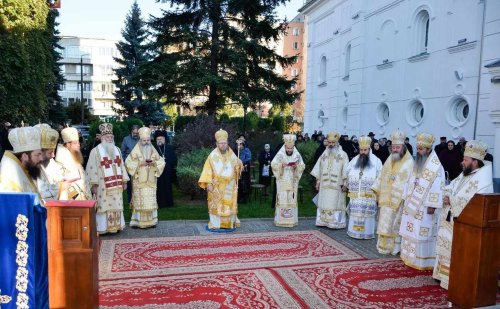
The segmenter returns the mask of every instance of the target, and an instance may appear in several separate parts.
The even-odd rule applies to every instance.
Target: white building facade
[[[300,11],[304,13],[308,35],[307,48],[307,76],[304,132],[336,130],[345,134],[365,135],[372,130],[378,137],[388,137],[393,130],[398,128],[406,132],[414,145],[417,133],[424,131],[456,141],[461,135],[467,139],[480,139],[488,144],[496,162],[500,159],[500,120],[495,120],[500,109],[500,95],[492,93],[494,67],[484,67],[500,59],[500,1],[489,0],[309,0]],[[500,164],[495,164],[494,177],[500,179]]]
[[[61,52],[63,59],[59,62],[65,79],[66,80],[62,90],[59,92],[66,106],[71,103],[81,99],[81,71],[83,68],[83,102],[89,106],[93,114],[102,117],[115,116],[116,114],[112,109],[116,106],[114,94],[115,87],[111,80],[116,79],[113,69],[119,65],[112,58],[120,56],[116,47],[117,41],[101,39],[84,38],[76,37],[65,37],[61,37],[60,44],[62,48]]]

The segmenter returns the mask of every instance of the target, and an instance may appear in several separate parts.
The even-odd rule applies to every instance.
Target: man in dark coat
[[[172,183],[175,177],[175,170],[177,163],[177,158],[175,153],[172,147],[168,143],[168,139],[167,132],[162,130],[156,130],[154,134],[155,139],[156,143],[154,146],[158,152],[165,160],[166,164],[162,174],[157,180],[157,202],[159,208],[163,208],[172,207],[173,205]]]
[[[442,150],[447,149],[447,141],[446,137],[440,137],[440,144],[437,144],[434,148],[435,153],[439,156]]]
[[[259,155],[258,159],[259,161],[259,183],[266,186],[266,188],[271,184],[272,168],[271,170],[270,164],[272,160],[273,156],[270,145],[269,144],[265,144],[264,149]]]

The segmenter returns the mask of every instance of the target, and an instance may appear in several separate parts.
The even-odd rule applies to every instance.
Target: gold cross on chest
[[[471,183],[470,181],[468,188],[467,187],[466,192],[467,194],[472,191],[473,192],[475,192],[478,188],[478,182],[476,181],[472,181]]]

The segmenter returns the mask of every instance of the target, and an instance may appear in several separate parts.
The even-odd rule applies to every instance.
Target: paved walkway
[[[345,229],[339,230],[333,230],[323,227],[315,227],[315,218],[299,218],[299,225],[293,228],[286,228],[274,226],[272,217],[262,219],[241,219],[241,227],[236,229],[232,234],[262,233],[267,232],[288,231],[292,230],[296,231],[313,230],[318,230],[350,248],[354,251],[369,259],[385,257],[377,252],[376,247],[376,239],[366,240],[360,240],[354,239],[348,236]],[[134,229],[128,226],[118,234],[101,236],[102,240],[109,239],[145,238],[160,237],[168,237],[218,235],[223,238],[226,233],[215,233],[207,231],[206,227],[208,220],[179,220],[175,221],[160,221],[156,228],[142,229]]]

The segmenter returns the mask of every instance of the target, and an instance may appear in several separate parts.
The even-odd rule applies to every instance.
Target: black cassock
[[[158,152],[165,160],[166,164],[162,174],[157,181],[157,202],[159,208],[163,208],[172,207],[173,205],[172,183],[175,178],[175,170],[177,163],[177,158],[173,150],[172,146],[166,144],[161,146],[153,145]]]
[[[265,185],[266,187],[270,185],[271,183],[272,169],[270,165],[271,162],[273,157],[274,157],[270,150],[268,153],[264,149],[259,155],[259,183]],[[263,176],[263,171],[264,165],[268,165],[269,167],[269,171],[268,176]]]

